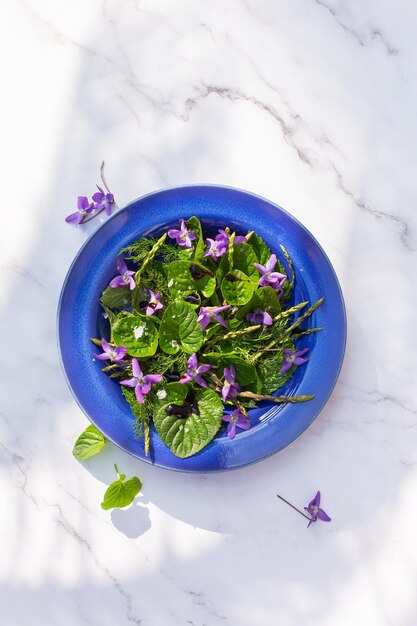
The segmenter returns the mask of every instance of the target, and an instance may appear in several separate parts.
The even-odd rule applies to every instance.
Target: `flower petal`
[[[208,385],[204,379],[201,376],[197,375],[194,379],[196,383],[200,385],[201,387],[206,388],[208,387]]]
[[[88,198],[84,196],[78,196],[77,203],[77,207],[79,211],[81,211],[85,210],[88,206],[89,205]]]
[[[317,517],[321,520],[326,522],[330,522],[331,520],[331,519],[323,509],[319,508],[317,513]]]
[[[133,375],[135,378],[139,378],[143,376],[138,360],[136,358],[132,358],[132,371]]]
[[[198,363],[197,360],[197,355],[198,354],[194,353],[189,357],[187,364],[189,369],[190,368],[197,368]]]
[[[237,422],[236,420],[236,425],[241,429],[245,430],[249,430],[251,428],[251,424],[250,422],[245,416],[241,415],[238,418]]]
[[[138,403],[142,404],[144,401],[144,395],[146,395],[146,391],[145,394],[143,393],[144,389],[138,383],[135,387],[135,393]]]
[[[272,272],[273,271],[275,267],[277,262],[277,258],[275,254],[272,254],[266,264],[266,269],[268,272]]]
[[[121,258],[117,259],[116,266],[118,272],[122,275],[127,272],[127,266],[123,259],[119,259]]]
[[[280,373],[284,373],[290,369],[292,365],[292,363],[286,360],[284,360],[280,369]]]
[[[101,343],[103,350],[103,351],[107,351],[107,352],[111,349],[109,344],[104,337],[103,339],[102,337]]]
[[[267,271],[266,267],[265,267],[258,263],[254,263],[254,265],[259,271],[263,276]]]
[[[94,352],[93,356],[97,359],[102,360],[106,360],[110,358],[109,354],[106,352],[104,352],[100,354],[95,354]]]
[[[130,387],[134,387],[137,385],[137,381],[135,378],[131,378],[131,379],[120,381],[119,382],[121,385]]]
[[[229,439],[233,439],[235,437],[236,433],[236,425],[234,422],[230,422],[228,425],[227,430],[227,434],[229,438]]]
[[[153,375],[152,374],[144,376],[144,380],[146,383],[150,383],[151,385],[156,384],[162,381],[163,377],[163,376],[159,374]]]
[[[122,286],[125,286],[126,284],[122,276],[119,275],[112,279],[109,284],[110,287],[115,288]]]

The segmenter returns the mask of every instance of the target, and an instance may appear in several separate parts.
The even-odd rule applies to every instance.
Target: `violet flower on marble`
[[[135,281],[133,277],[135,272],[127,269],[126,263],[121,259],[118,259],[116,263],[117,271],[119,272],[119,276],[117,276],[110,281],[109,286],[113,288],[129,285],[132,291],[135,287]]]
[[[310,516],[310,520],[307,528],[318,519],[325,522],[330,522],[331,518],[327,514],[320,506],[321,495],[319,490],[315,496],[304,510],[307,511]]]
[[[227,328],[227,324],[223,318],[218,314],[232,307],[230,304],[224,306],[202,307],[200,308],[199,313],[197,321],[201,324],[203,332],[205,330],[211,321],[213,319],[219,323],[224,327]]]
[[[225,402],[229,396],[235,399],[238,393],[241,389],[240,385],[236,381],[235,383],[236,374],[234,365],[231,365],[230,368],[224,368],[224,373],[225,381],[222,388],[222,397]]]
[[[89,203],[88,198],[84,196],[78,196],[77,205],[77,211],[67,216],[64,220],[68,223],[74,223],[78,225],[82,223],[85,217],[91,213],[94,207],[93,203]]]
[[[114,204],[114,198],[113,194],[109,193],[105,193],[105,192],[100,186],[96,185],[99,191],[92,195],[92,199],[94,203],[94,210],[98,211],[104,208],[107,215],[110,215],[111,213],[112,204]]]
[[[260,309],[256,309],[251,313],[246,314],[246,320],[255,325],[272,326],[273,322],[271,315],[267,311],[263,311]]]
[[[115,364],[119,364],[123,363],[123,359],[127,352],[127,348],[123,346],[115,347],[111,347],[104,337],[101,341],[103,352],[100,354],[94,354],[94,357],[100,360],[109,360]]]
[[[244,430],[247,430],[251,428],[251,424],[249,420],[239,409],[235,409],[231,414],[226,414],[222,416],[222,421],[228,422],[227,433],[229,439],[233,439],[235,437],[237,428]]]
[[[150,299],[147,304],[146,309],[146,315],[149,316],[153,315],[157,311],[163,308],[163,304],[160,297],[160,293],[158,291],[156,294],[150,289],[146,289]]]
[[[162,375],[143,375],[141,368],[137,359],[133,357],[132,362],[132,371],[133,377],[127,380],[120,381],[120,385],[134,388],[137,401],[141,404],[144,402],[144,396],[150,392],[152,384],[156,384],[162,381],[163,377]]]
[[[279,298],[282,294],[282,288],[284,284],[287,279],[286,275],[279,272],[275,272],[274,270],[277,263],[277,258],[275,254],[272,254],[267,262],[265,266],[258,263],[254,263],[254,265],[260,272],[261,276],[259,280],[259,286],[263,287],[270,286],[277,290]]]
[[[292,365],[298,366],[303,364],[307,362],[309,358],[305,358],[301,355],[303,355],[310,350],[306,348],[302,350],[294,352],[289,349],[283,349],[283,362],[279,373],[283,373],[290,369]]]
[[[211,256],[215,260],[216,260],[225,254],[227,250],[227,243],[222,239],[219,240],[215,239],[207,238],[206,240],[208,247],[206,251],[204,252],[203,257]]]
[[[183,384],[194,381],[202,387],[207,388],[208,386],[206,382],[202,377],[202,373],[203,374],[210,370],[212,366],[208,364],[198,364],[197,358],[197,354],[193,353],[188,360],[186,373],[180,377],[179,382]]]
[[[180,225],[180,230],[176,229],[172,229],[168,230],[168,238],[175,239],[177,244],[182,247],[191,248],[193,247],[191,242],[196,239],[196,235],[194,231],[187,229],[186,225],[184,220],[181,220]]]

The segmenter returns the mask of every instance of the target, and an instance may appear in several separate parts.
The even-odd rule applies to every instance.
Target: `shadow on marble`
[[[131,506],[125,509],[114,509],[111,513],[111,520],[116,529],[123,533],[127,537],[132,539],[144,534],[151,526],[149,511],[146,507],[147,501],[139,497],[134,502]]]

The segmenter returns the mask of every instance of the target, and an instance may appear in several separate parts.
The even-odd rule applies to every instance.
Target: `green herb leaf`
[[[235,319],[240,320],[245,319],[247,314],[256,310],[256,309],[260,309],[263,311],[268,311],[272,317],[281,312],[281,305],[276,290],[269,286],[268,286],[257,289],[250,301],[239,309],[235,315]],[[234,328],[232,324],[230,328]]]
[[[87,459],[99,453],[106,444],[107,440],[104,436],[94,425],[89,425],[80,435],[76,441],[73,450],[73,455],[77,460],[82,461]]]
[[[256,382],[257,376],[256,368],[248,361],[244,359],[235,352],[227,353],[220,353],[214,352],[205,354],[202,358],[202,361],[215,365],[217,368],[221,369],[232,364],[235,366],[237,382],[243,387],[250,385]]]
[[[224,278],[221,284],[221,291],[223,296],[227,303],[234,305],[244,305],[250,300],[254,292],[255,286],[253,281],[245,274],[239,270],[234,270],[227,273]]]
[[[259,263],[265,265],[272,253],[270,249],[260,236],[254,233],[249,240],[249,244],[253,249]]]
[[[135,476],[127,480],[125,474],[118,475],[118,479],[109,486],[105,492],[101,506],[105,511],[114,508],[123,508],[132,503],[134,499],[141,490],[142,484],[138,477]],[[118,473],[117,466],[115,466],[116,472]]]
[[[158,344],[158,334],[154,323],[148,316],[138,315],[117,316],[112,326],[112,331],[114,342],[119,346],[126,346],[129,355],[136,357],[143,357],[152,356],[156,352]]]
[[[194,231],[197,237],[197,238],[194,242],[194,259],[198,261],[202,258],[204,252],[205,246],[203,236],[202,229],[200,221],[197,217],[193,216],[186,223],[188,229]]]
[[[280,373],[280,369],[282,365],[283,357],[283,351],[280,350],[271,354],[273,356],[268,356],[259,361],[258,368],[259,375],[262,382],[262,393],[267,394],[274,392],[285,384],[293,375],[296,368],[294,365],[284,373]],[[292,347],[287,345],[284,347]]]
[[[154,424],[161,438],[177,457],[186,458],[195,454],[203,448],[214,438],[221,426],[221,418],[223,414],[223,405],[221,399],[214,391],[207,389],[198,391],[195,396],[195,402],[198,409],[198,414],[194,413],[185,418],[171,413],[167,413],[167,407],[174,405],[183,406],[190,387],[179,383],[169,383],[165,388],[167,395],[156,408],[154,416]]]
[[[160,325],[160,333],[159,340],[161,349],[168,354],[175,354],[181,349],[186,353],[191,354],[198,351],[204,342],[203,332],[200,325],[197,321],[197,316],[192,305],[182,301],[176,301],[166,309]]]
[[[107,287],[103,292],[101,298],[101,303],[106,307],[112,309],[116,309],[124,307],[130,304],[131,296],[130,288],[127,284],[126,286],[116,287],[118,288]]]
[[[200,291],[206,297],[210,297],[215,290],[216,285],[216,281],[215,277],[211,275],[211,271],[199,263],[187,261],[175,261],[168,266],[168,285],[175,297],[185,296],[192,293]],[[193,276],[199,277],[194,278]]]
[[[259,281],[259,271],[254,265],[257,261],[257,257],[252,247],[247,243],[243,243],[239,244],[235,244],[233,255],[233,269],[242,271],[246,275],[257,285]]]

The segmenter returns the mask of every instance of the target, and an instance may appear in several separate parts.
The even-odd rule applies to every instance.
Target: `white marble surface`
[[[171,626],[353,626],[415,626],[417,619],[417,548],[416,253],[417,9],[414,0],[282,0],[178,1],[160,0],[3,0],[0,7],[2,216],[0,258],[1,390],[0,441],[1,484],[0,545],[0,626]],[[87,423],[70,394],[60,370],[55,341],[55,312],[62,280],[87,231],[63,223],[78,194],[91,194],[102,158],[106,161],[108,181],[120,204],[157,188],[192,182],[223,183],[256,192],[286,207],[314,233],[332,259],[344,290],[350,323],[347,353],[340,380],[326,408],[307,432],[280,454],[245,470],[213,476],[183,475],[149,467],[111,447],[82,466],[71,457],[72,442]],[[100,502],[115,460],[126,474],[138,474],[143,482],[143,494],[131,509],[102,512]],[[303,519],[275,498],[277,491],[302,506],[320,487],[324,506],[335,521],[306,529]]]

